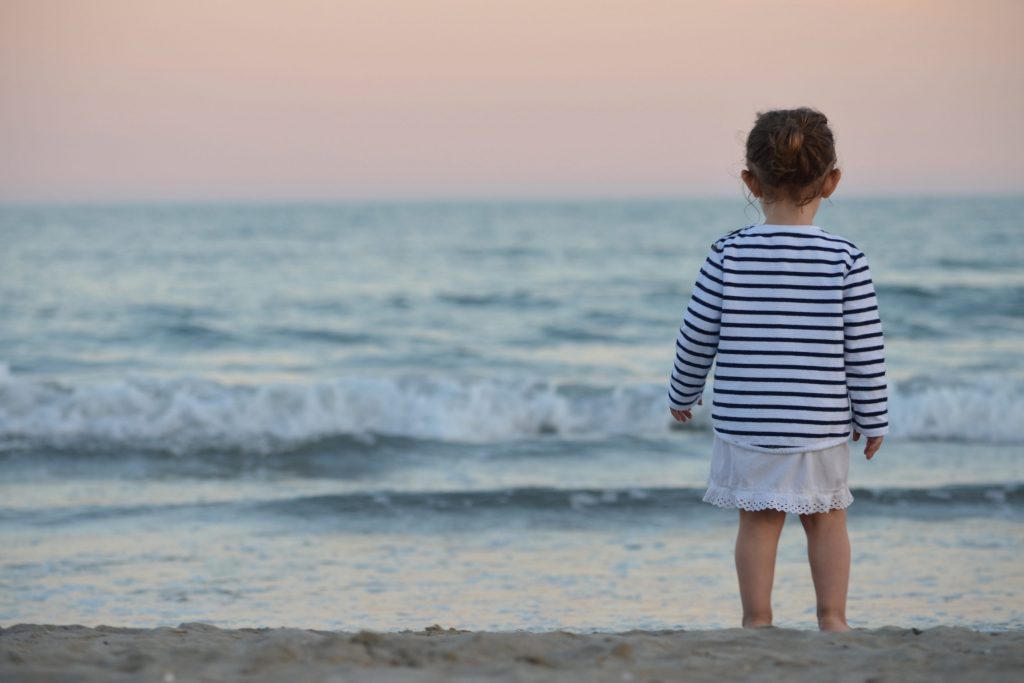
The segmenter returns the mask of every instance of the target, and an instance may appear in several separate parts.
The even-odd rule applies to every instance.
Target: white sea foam
[[[347,376],[307,383],[272,383],[258,386],[228,385],[191,375],[167,380],[136,375],[105,383],[73,384],[18,378],[0,363],[0,446],[9,448],[24,444],[70,447],[104,444],[183,453],[201,449],[235,448],[262,453],[343,434],[371,440],[378,435],[461,442],[498,442],[547,435],[570,437],[599,437],[620,434],[654,437],[666,434],[673,424],[665,403],[665,388],[659,385],[584,386],[518,379],[407,376],[397,377]],[[983,378],[941,382],[920,378],[897,385],[890,402],[892,437],[1002,443],[1024,443],[1024,384],[1012,379]],[[710,395],[687,429],[709,429]]]

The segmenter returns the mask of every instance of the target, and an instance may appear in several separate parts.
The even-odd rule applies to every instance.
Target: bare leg
[[[817,616],[820,629],[824,631],[848,631],[849,627],[846,620],[846,606],[850,569],[851,553],[846,524],[846,510],[835,509],[825,513],[806,514],[800,516],[808,540],[808,556],[817,599]]]
[[[773,583],[778,542],[785,521],[786,513],[774,510],[748,511],[740,509],[739,514],[739,527],[735,550],[735,560],[743,611],[742,627],[750,628],[772,625],[771,591]]]

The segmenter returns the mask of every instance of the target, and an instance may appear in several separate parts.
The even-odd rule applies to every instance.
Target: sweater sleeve
[[[844,279],[843,296],[844,348],[845,371],[855,430],[866,436],[881,436],[888,433],[887,389],[883,333],[874,286],[866,256],[862,253],[858,253]]]
[[[707,376],[718,349],[722,305],[723,269],[721,252],[713,248],[700,270],[676,337],[674,362],[669,381],[668,400],[670,409],[685,410],[692,408],[702,396]]]

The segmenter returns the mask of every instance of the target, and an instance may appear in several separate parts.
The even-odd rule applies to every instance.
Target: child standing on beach
[[[787,512],[798,514],[806,534],[820,630],[848,631],[845,611],[850,567],[850,549],[844,510],[854,501],[848,485],[849,440],[866,436],[865,456],[870,459],[879,449],[888,430],[886,381],[882,327],[867,258],[854,244],[813,224],[821,199],[832,195],[839,181],[833,134],[823,113],[806,107],[760,113],[747,139],[743,181],[762,206],[766,222],[737,229],[714,242],[698,276],[678,334],[668,393],[670,410],[676,421],[687,422],[701,399],[709,369],[715,361],[712,409],[714,442],[705,503],[740,509],[735,558],[745,628],[772,625],[771,595],[778,542]]]

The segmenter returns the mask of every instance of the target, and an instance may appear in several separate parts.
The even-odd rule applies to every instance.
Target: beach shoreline
[[[696,630],[634,630],[618,632],[522,631],[471,631],[432,625],[418,631],[334,631],[280,627],[223,629],[203,622],[187,622],[175,627],[145,628],[40,624],[17,624],[0,629],[0,680],[37,681],[233,681],[331,681],[335,682],[432,681],[712,681],[747,679],[762,681],[870,680],[875,681],[1016,681],[1024,667],[1024,630],[978,631],[954,625],[922,629],[891,626],[834,633],[783,628]]]

